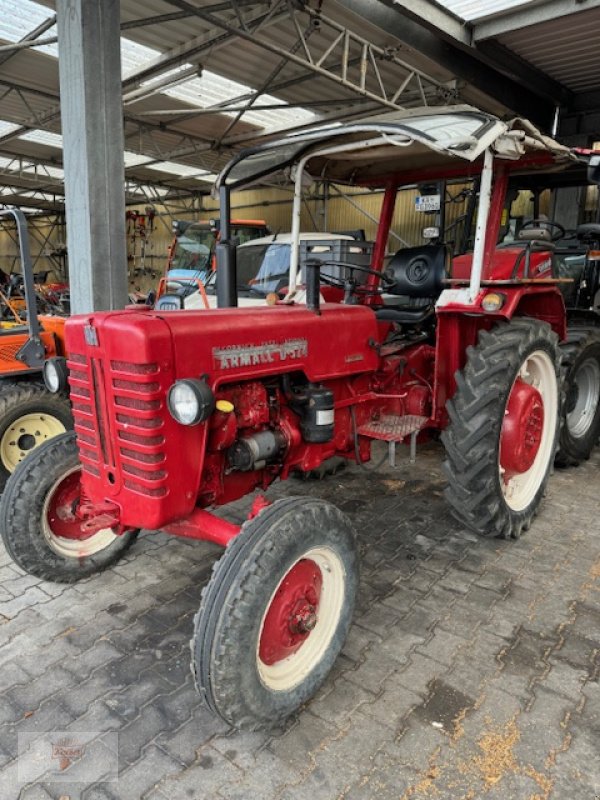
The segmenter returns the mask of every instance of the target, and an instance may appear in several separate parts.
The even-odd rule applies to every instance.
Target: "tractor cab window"
[[[184,233],[177,238],[177,243],[171,266],[171,270],[193,270],[201,280],[206,278],[211,265],[211,253],[214,246],[215,235],[212,230],[189,226]]]
[[[273,242],[273,243],[252,246],[238,249],[237,254],[237,266],[238,282],[240,289],[251,289],[264,295],[278,290],[286,286],[289,277],[290,257],[291,248],[289,244]]]

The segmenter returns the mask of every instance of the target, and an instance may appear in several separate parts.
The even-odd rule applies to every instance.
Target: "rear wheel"
[[[559,353],[557,336],[546,323],[534,320],[516,319],[489,332],[480,331],[478,346],[469,348],[465,369],[457,374],[457,391],[447,407],[451,423],[441,436],[448,456],[444,466],[449,481],[445,494],[458,520],[481,535],[516,538],[529,527],[542,499],[556,450],[560,414]]]
[[[580,326],[569,327],[567,340],[561,347],[566,396],[563,425],[561,431],[556,462],[559,466],[577,465],[580,461],[588,459],[600,435],[600,330],[596,328]]]
[[[116,562],[133,543],[138,533],[134,532],[117,535],[109,527],[90,534],[82,528],[83,520],[76,514],[81,494],[80,479],[81,473],[74,433],[67,433],[56,437],[42,445],[25,460],[8,480],[0,505],[0,532],[8,553],[18,566],[26,572],[46,580],[69,583],[79,580],[102,570]]]
[[[38,383],[24,382],[4,385],[0,388],[0,492],[19,463],[33,450],[46,441],[73,428],[73,423],[69,402],[67,397],[50,393],[46,388]]]
[[[193,668],[199,692],[212,710],[230,725],[240,728],[253,729],[275,725],[285,719],[310,698],[325,679],[342,647],[350,626],[358,580],[358,561],[353,531],[346,517],[331,504],[308,497],[277,501],[246,524],[215,566],[211,580],[204,590],[192,644]]]

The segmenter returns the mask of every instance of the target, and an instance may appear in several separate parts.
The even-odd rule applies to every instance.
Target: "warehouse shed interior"
[[[593,36],[600,23],[599,0],[17,0],[0,0],[0,799],[19,800],[585,800],[600,797],[600,516],[600,51]]]

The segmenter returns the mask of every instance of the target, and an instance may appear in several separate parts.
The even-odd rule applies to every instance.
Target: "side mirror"
[[[587,172],[587,178],[590,183],[596,184],[600,184],[600,155],[592,155],[589,160]]]

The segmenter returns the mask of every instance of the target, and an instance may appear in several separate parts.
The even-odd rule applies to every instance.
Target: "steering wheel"
[[[367,287],[357,282],[352,274],[348,278],[344,278],[336,276],[324,275],[319,271],[320,281],[330,286],[344,290],[344,302],[348,303],[353,294],[360,294],[367,296],[377,294],[382,291],[395,285],[395,280],[391,278],[384,273],[365,266],[338,261],[326,261],[321,263],[321,267],[330,266],[337,266],[348,270],[352,273],[356,271],[369,275],[375,275],[381,282],[381,287]]]
[[[554,229],[555,233],[551,233],[551,241],[554,242],[559,240],[565,237],[566,230],[563,226],[556,222],[550,220],[535,218],[525,222],[521,227],[521,230],[534,227],[544,228],[550,232]]]

